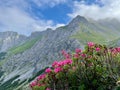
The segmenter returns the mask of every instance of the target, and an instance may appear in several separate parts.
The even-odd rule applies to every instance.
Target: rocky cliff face
[[[4,63],[2,67],[4,69],[2,70],[6,72],[6,78],[4,78],[5,81],[9,79],[8,77],[12,78],[11,77],[17,74],[19,75],[19,74],[21,75],[20,79],[24,79],[29,77],[32,76],[33,72],[35,73],[36,72],[43,68],[44,68],[49,65],[54,61],[52,60],[56,60],[58,58],[62,58],[60,57],[59,57],[61,53],[60,53],[62,49],[69,50],[73,50],[78,47],[80,47],[80,43],[76,40],[69,37],[73,34],[76,33],[78,27],[73,27],[72,29],[69,25],[65,27],[60,27],[55,30],[56,31],[51,30],[47,30],[38,34],[37,32],[32,34],[29,38],[32,40],[32,39],[36,37],[41,36],[35,44],[30,48],[22,53],[19,53],[15,55],[10,56],[6,62]]]
[[[20,44],[26,40],[27,39],[26,36],[22,35],[19,35],[18,33],[10,31],[6,31],[8,32],[0,32],[0,52],[4,52],[11,48],[11,47],[16,46]]]
[[[120,33],[120,29],[115,29],[116,31],[114,35],[114,31],[110,32],[107,30],[111,27],[108,27],[109,25],[104,26],[103,22],[102,21],[98,21],[88,20],[83,17],[79,16],[78,16],[72,20],[68,25],[61,27],[56,28],[56,30],[47,29],[46,31],[38,32],[34,32],[30,35],[32,36],[27,37],[20,35],[16,34],[18,33],[8,32],[0,33],[0,51],[6,51],[7,53],[6,57],[2,60],[1,59],[0,63],[2,63],[0,67],[1,71],[4,71],[4,74],[1,75],[0,81],[2,84],[9,80],[13,77],[17,75],[21,75],[15,80],[21,79],[19,80],[24,80],[31,77],[40,70],[48,66],[55,60],[57,60],[62,59],[61,54],[61,50],[73,51],[76,49],[74,48],[83,48],[86,41],[96,41],[102,42],[103,40],[106,41],[111,39],[115,40],[114,39],[118,38]],[[115,37],[112,37],[113,34],[113,36],[115,35]],[[116,23],[120,24],[119,22]]]

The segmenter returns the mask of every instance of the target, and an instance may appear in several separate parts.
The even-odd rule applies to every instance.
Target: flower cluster
[[[90,48],[94,46],[95,44],[92,42],[88,42],[88,47],[90,47]]]
[[[67,59],[70,59],[71,57],[70,53],[69,55],[65,50],[62,50],[61,52],[63,56]]]
[[[46,78],[46,74],[41,74],[43,75],[38,76],[35,81],[34,81],[30,83],[30,87],[33,88],[35,86],[40,86],[38,87],[43,86],[46,84],[44,83],[39,83],[40,79],[41,81],[44,80]]]
[[[120,53],[120,47],[115,47],[117,48],[111,48],[110,50],[114,56],[115,55],[116,55]]]
[[[68,64],[72,64],[72,60],[70,59],[66,59],[58,62],[57,61],[53,62],[52,67],[54,68],[59,67],[63,67],[63,66]]]
[[[37,86],[39,87],[44,86],[45,86],[46,90],[51,90],[45,82],[45,80],[51,78],[52,79],[54,79],[52,78],[57,79],[56,74],[57,76],[59,72],[64,72],[65,74],[66,68],[63,67],[68,66],[67,70],[68,69],[70,68],[72,64],[72,60],[70,59],[66,59],[64,60],[58,61],[54,61],[51,68],[47,68],[45,71],[45,73],[37,77],[36,80],[30,83],[30,87],[33,88]]]
[[[85,50],[82,50],[78,48],[76,49],[74,54],[70,54],[68,53],[64,50],[62,51],[62,55],[66,58],[60,61],[54,61],[51,66],[52,67],[47,68],[43,74],[37,77],[34,81],[30,83],[30,87],[34,90],[55,90],[53,89],[60,90],[73,90],[71,89],[78,90],[80,87],[81,89],[82,90],[96,90],[102,87],[102,90],[107,90],[105,89],[112,90],[115,82],[117,82],[118,78],[117,77],[120,76],[119,67],[120,69],[120,47],[113,48],[109,48],[104,45],[102,45],[96,44],[92,42],[88,42],[87,47],[86,45]],[[115,80],[115,78],[116,72],[117,74],[117,76]],[[36,87],[38,88],[40,89],[36,89]],[[112,69],[115,68],[114,70]]]

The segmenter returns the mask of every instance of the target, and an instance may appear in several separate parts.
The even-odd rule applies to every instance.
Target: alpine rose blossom
[[[67,59],[63,61],[65,66],[67,64],[72,64],[72,60],[71,59]]]
[[[44,78],[46,77],[46,74],[43,74],[39,76],[38,75],[37,80],[45,79]]]
[[[64,50],[61,51],[61,52],[63,56],[67,59],[69,59],[71,57],[70,54],[69,54]]]
[[[64,62],[63,61],[59,61],[57,65],[57,67],[59,67],[64,66]]]
[[[118,47],[116,48],[119,53],[120,51],[120,47]]]
[[[63,68],[58,67],[54,69],[54,72],[57,73],[63,70],[61,69]]]
[[[94,46],[94,43],[92,42],[88,42],[88,45],[90,48]]]
[[[69,60],[70,56],[69,54],[65,54],[64,56],[67,60],[68,58]]]
[[[68,53],[64,50],[61,51],[62,55],[64,55]]]
[[[52,90],[50,88],[46,88],[46,90]]]
[[[37,81],[34,81],[30,83],[30,86],[33,87],[37,85]]]
[[[86,54],[81,54],[81,55],[84,59],[86,56]]]
[[[100,51],[100,48],[98,47],[97,46],[96,51]]]
[[[58,63],[57,61],[54,61],[52,65],[53,68],[57,67]]]
[[[79,55],[78,54],[74,54],[74,58],[79,58]]]
[[[82,52],[82,50],[78,48],[74,51],[77,53],[77,54]]]
[[[50,73],[52,71],[51,68],[47,68],[45,71],[46,73]]]

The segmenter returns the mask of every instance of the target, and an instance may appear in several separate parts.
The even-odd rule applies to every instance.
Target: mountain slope
[[[2,70],[0,81],[1,85],[4,85],[5,82],[15,77],[15,76],[19,76],[12,81],[14,81],[18,80],[23,81],[33,76],[33,74],[50,65],[53,61],[57,59],[58,60],[62,59],[61,54],[61,50],[65,49],[67,52],[72,51],[76,48],[83,48],[85,43],[86,44],[89,41],[93,41],[97,43],[100,43],[107,44],[107,42],[116,40],[116,39],[120,37],[120,32],[119,25],[117,29],[116,26],[116,22],[118,26],[119,24],[120,26],[120,22],[114,21],[112,27],[115,27],[113,31],[111,28],[112,22],[110,23],[106,22],[107,25],[103,24],[105,23],[104,20],[100,21],[98,21],[90,20],[80,16],[78,16],[72,20],[68,25],[61,27],[56,28],[56,30],[47,29],[46,31],[38,32],[34,32],[30,35],[32,36],[22,38],[22,40],[20,39],[21,42],[17,43],[18,44],[13,44],[9,47],[9,43],[8,45],[9,49],[8,47],[6,50],[7,53],[4,58],[0,60],[1,65],[0,68],[1,72]],[[1,45],[2,46],[4,46],[3,42]],[[2,34],[0,34],[1,35],[0,37],[2,37]],[[5,37],[9,37],[9,35]],[[1,50],[1,52],[3,48],[4,49],[3,47]],[[2,38],[3,40],[5,39],[3,38]],[[14,38],[13,41],[15,41]],[[114,31],[115,29],[115,33]]]
[[[23,35],[19,35],[18,33],[10,31],[6,31],[8,32],[0,32],[0,52],[4,52],[8,50],[10,48],[14,46],[18,45],[23,42],[27,39],[27,37]]]
[[[120,45],[120,38],[117,39],[112,41],[107,44],[111,47],[119,47]]]
[[[109,24],[109,22],[106,22],[106,26],[104,23],[105,23],[104,20],[98,21],[89,21],[91,20],[87,21],[90,23],[82,23],[78,25],[80,25],[80,29],[78,31],[74,36],[73,34],[73,38],[76,38],[81,42],[85,43],[89,41],[93,41],[93,42],[105,44],[116,39],[120,37],[119,34],[120,36],[120,26],[119,28],[120,23],[119,21],[111,22],[111,19]],[[118,28],[115,27],[117,27],[118,25]],[[117,22],[117,26],[116,25]]]

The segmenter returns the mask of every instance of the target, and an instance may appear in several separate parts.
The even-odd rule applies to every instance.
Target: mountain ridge
[[[61,57],[61,50],[65,49],[68,52],[75,50],[77,48],[83,48],[85,43],[86,44],[89,41],[91,41],[99,43],[105,43],[105,44],[110,41],[112,41],[120,37],[120,29],[116,28],[112,31],[113,30],[109,30],[111,26],[110,27],[108,23],[105,27],[103,22],[99,23],[98,21],[87,20],[87,19],[81,16],[78,16],[72,20],[68,25],[56,28],[56,30],[48,29],[44,31],[39,32],[35,32],[31,33],[31,35],[27,37],[18,39],[17,43],[20,39],[21,42],[18,43],[5,50],[6,54],[4,59],[0,60],[1,66],[1,71],[3,71],[4,72],[0,78],[0,83],[4,83],[17,75],[19,75],[20,76],[16,79],[14,80],[19,80],[23,81],[33,76],[33,72],[36,73],[43,69],[44,68],[50,65],[53,61],[57,59],[58,60],[63,59],[63,57]],[[12,35],[14,36],[13,41],[15,41],[16,35]],[[114,23],[111,27],[115,27]],[[120,24],[119,21],[117,25],[119,25]],[[115,33],[113,33],[114,31],[115,29]],[[5,44],[0,44],[3,45]]]

